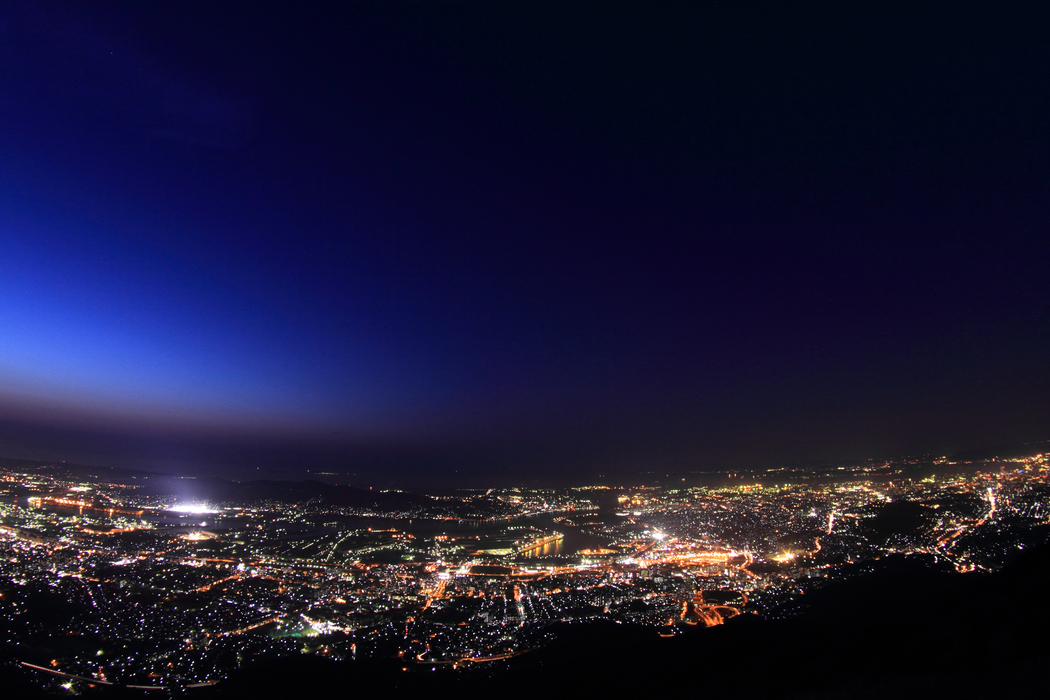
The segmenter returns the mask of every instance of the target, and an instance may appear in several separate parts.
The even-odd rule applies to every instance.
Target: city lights
[[[276,658],[310,653],[334,659],[361,659],[395,653],[407,670],[456,669],[505,661],[555,640],[559,626],[603,620],[651,627],[667,639],[748,615],[774,620],[801,614],[807,593],[857,574],[856,564],[903,555],[966,575],[994,571],[1018,551],[1033,544],[1050,516],[1050,455],[1040,454],[1014,461],[938,463],[936,477],[925,474],[923,461],[908,459],[849,468],[781,470],[777,484],[764,472],[762,486],[736,472],[723,484],[621,485],[606,499],[608,487],[487,489],[458,496],[416,500],[414,506],[344,506],[316,497],[306,501],[179,502],[130,486],[90,479],[6,471],[0,477],[20,490],[0,498],[0,574],[13,583],[0,595],[0,611],[12,626],[35,595],[61,595],[88,607],[82,630],[57,620],[49,633],[57,639],[84,631],[110,640],[130,640],[84,656],[56,647],[47,682],[76,690],[84,683],[160,688],[164,683],[211,684],[221,681],[245,653],[264,653]],[[173,651],[143,655],[136,651],[139,637],[171,641]]]

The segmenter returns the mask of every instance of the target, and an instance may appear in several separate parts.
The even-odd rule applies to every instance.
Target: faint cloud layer
[[[71,120],[83,124],[97,124],[107,129],[129,129],[189,144],[218,148],[230,148],[244,145],[251,136],[252,110],[248,99],[194,78],[172,65],[162,65],[141,48],[150,37],[129,36],[126,30],[90,15],[76,5],[26,3],[7,4],[0,18],[0,107],[5,112],[4,119],[20,118],[39,123]]]

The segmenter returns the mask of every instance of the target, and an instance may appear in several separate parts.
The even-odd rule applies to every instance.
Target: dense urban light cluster
[[[294,503],[274,497],[238,502],[184,501],[162,492],[146,474],[90,474],[57,465],[6,467],[0,476],[0,638],[22,650],[22,662],[46,688],[69,690],[100,684],[180,688],[219,683],[234,669],[266,659],[306,653],[338,659],[392,658],[409,671],[495,664],[546,644],[566,625],[604,619],[627,625],[656,626],[665,637],[755,614],[772,619],[798,615],[808,592],[897,559],[970,576],[999,569],[1022,548],[1045,541],[1050,513],[1050,454],[968,461],[927,458],[814,469],[711,475],[651,475],[646,485],[605,484],[568,489],[505,488],[438,494],[407,509],[339,505],[321,497]],[[489,514],[453,519],[448,509]]]

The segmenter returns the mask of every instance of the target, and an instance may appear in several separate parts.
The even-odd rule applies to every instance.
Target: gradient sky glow
[[[298,476],[323,469],[404,482],[463,477],[478,481],[614,471],[772,466],[787,461],[951,450],[1050,437],[1050,317],[1047,294],[1050,71],[1046,15],[1017,8],[931,8],[906,14],[880,7],[593,6],[300,5],[292,3],[15,3],[0,25],[0,454],[188,472]]]

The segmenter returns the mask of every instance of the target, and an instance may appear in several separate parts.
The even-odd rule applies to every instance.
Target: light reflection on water
[[[522,553],[520,557],[531,559],[540,559],[552,556],[561,556],[565,554],[565,539],[559,539],[552,542],[547,543],[540,547],[533,548]]]

